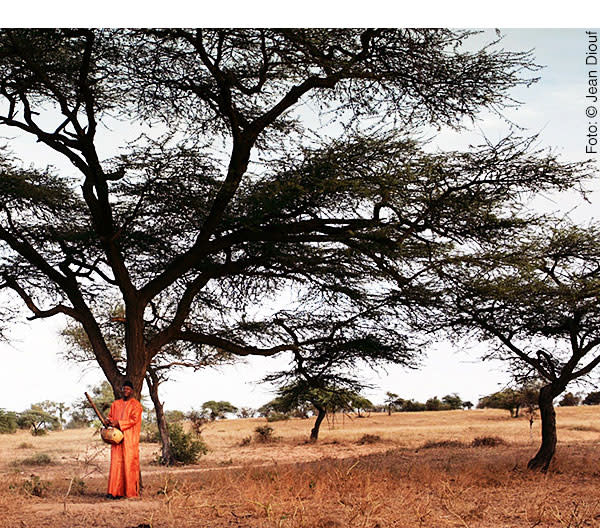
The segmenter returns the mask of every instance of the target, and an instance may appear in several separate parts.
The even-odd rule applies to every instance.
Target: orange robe
[[[139,477],[140,473],[139,456],[139,443],[142,415],[142,406],[138,400],[131,398],[127,401],[120,399],[114,401],[109,412],[108,418],[119,425],[124,437],[122,442],[111,447],[111,461],[108,482],[108,494],[115,496],[135,497],[139,496]]]

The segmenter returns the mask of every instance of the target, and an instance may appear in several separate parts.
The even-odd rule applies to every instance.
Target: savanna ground
[[[166,469],[152,463],[159,446],[142,443],[143,498],[115,501],[104,499],[109,451],[91,430],[71,430],[36,438],[25,432],[0,436],[0,527],[216,527],[314,528],[453,527],[600,527],[600,462],[597,448],[600,437],[600,407],[557,408],[559,444],[556,457],[547,475],[526,471],[526,462],[535,452],[539,439],[539,419],[530,432],[526,418],[511,419],[506,411],[486,410],[383,414],[354,419],[337,417],[334,429],[324,423],[318,444],[305,443],[313,420],[293,420],[272,423],[277,439],[272,443],[247,442],[256,426],[266,422],[259,419],[219,421],[209,426],[202,435],[211,450],[197,465]],[[501,437],[505,445],[472,447],[472,439],[485,436]]]

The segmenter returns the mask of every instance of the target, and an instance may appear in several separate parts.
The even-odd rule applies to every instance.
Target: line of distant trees
[[[170,410],[165,412],[167,422],[171,424],[188,421],[199,435],[205,425],[216,420],[235,417],[244,418],[263,417],[270,422],[292,418],[306,419],[319,416],[319,406],[328,414],[342,413],[354,413],[359,417],[372,412],[414,412],[471,409],[475,406],[471,401],[463,400],[457,393],[447,394],[441,398],[434,396],[423,402],[412,399],[405,399],[392,392],[386,392],[383,404],[374,404],[368,399],[358,393],[351,392],[315,391],[302,397],[283,391],[277,397],[258,408],[238,407],[227,401],[210,400],[203,403],[199,410],[188,411]],[[29,409],[22,412],[8,411],[0,408],[0,433],[14,433],[17,429],[30,430],[33,435],[42,435],[50,431],[88,427],[99,423],[86,398],[83,398],[69,405],[48,400],[31,405]],[[478,401],[476,409],[492,408],[508,410],[511,416],[517,418],[524,412],[529,415],[536,410],[540,387],[533,383],[516,388],[507,388],[482,397]],[[585,395],[568,392],[558,402],[558,406],[600,405],[600,391],[593,391]],[[90,390],[98,407],[103,413],[107,413],[114,398],[112,389],[106,381]],[[148,408],[144,420],[148,431],[157,423],[152,410]]]

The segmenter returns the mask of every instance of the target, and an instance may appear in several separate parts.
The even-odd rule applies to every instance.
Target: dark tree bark
[[[553,404],[553,399],[562,391],[558,389],[551,384],[545,386],[540,390],[539,399],[539,406],[541,418],[542,430],[542,443],[537,453],[528,463],[528,468],[532,470],[547,471],[555,453],[557,441],[556,424],[556,416]]]
[[[318,404],[313,404],[316,409],[317,409],[318,413],[317,418],[313,427],[310,434],[310,441],[315,442],[318,440],[319,430],[322,422],[326,415],[326,411],[325,408]]]
[[[157,422],[161,443],[161,455],[160,460],[161,464],[169,466],[174,464],[175,460],[171,448],[170,437],[167,423],[164,412],[163,404],[160,402],[158,394],[158,387],[160,382],[156,373],[152,368],[149,368],[146,380],[152,402],[154,404]]]

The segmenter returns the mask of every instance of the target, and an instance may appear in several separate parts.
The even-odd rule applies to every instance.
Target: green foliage
[[[9,433],[14,433],[17,428],[17,414],[0,408],[0,434]]]
[[[526,404],[528,400],[523,390],[519,390],[510,388],[506,388],[502,390],[480,398],[477,407],[480,408],[491,408],[509,410],[511,417],[518,417],[520,409]]]
[[[269,412],[266,416],[267,423],[268,422],[273,422],[289,420],[290,418],[290,414],[288,413],[284,413],[273,411],[274,412]]]
[[[195,464],[201,456],[208,452],[208,448],[202,440],[197,438],[191,433],[186,433],[181,424],[177,423],[169,424],[169,429],[172,453],[176,462],[182,464]]]
[[[41,407],[34,404],[31,408],[24,411],[17,416],[17,425],[22,429],[30,429],[32,435],[36,436],[45,435],[49,429],[56,429],[60,427],[60,423],[57,417],[41,409]]]
[[[89,413],[83,410],[76,410],[71,412],[69,420],[66,425],[66,429],[79,429],[83,428],[88,427],[92,424],[93,420],[89,414]]]
[[[428,399],[425,403],[425,410],[430,411],[437,411],[446,410],[448,409],[437,396]]]
[[[202,403],[202,410],[209,420],[212,421],[225,418],[227,414],[232,413],[236,413],[238,409],[228,401],[217,401],[212,400]]]
[[[454,394],[447,395],[442,398],[443,405],[448,409],[453,410],[461,409],[463,406],[463,400],[459,397],[457,393],[452,393]]]
[[[183,422],[186,418],[186,414],[182,411],[178,410],[169,410],[164,413],[166,422],[169,423],[179,423]]]
[[[421,412],[427,410],[425,404],[412,399],[409,400],[399,399],[400,411],[403,412]]]

